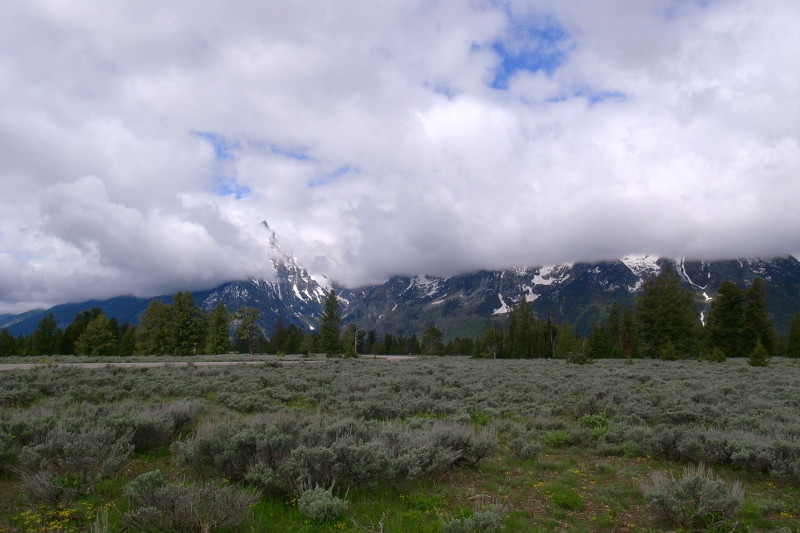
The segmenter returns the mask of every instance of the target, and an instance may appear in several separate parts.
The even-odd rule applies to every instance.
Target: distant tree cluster
[[[74,355],[133,355],[135,347],[135,327],[126,323],[120,325],[116,319],[106,317],[99,307],[77,313],[72,322],[64,329],[58,327],[53,313],[46,315],[31,334],[15,338],[5,328],[0,333],[0,355],[19,355],[36,356],[57,354]]]
[[[569,353],[581,353],[587,358],[642,357],[668,360],[694,358],[721,361],[728,357],[748,357],[751,365],[758,366],[766,364],[770,356],[780,353],[796,357],[800,356],[800,313],[796,314],[787,340],[780,349],[766,306],[766,288],[763,280],[757,277],[746,290],[729,281],[723,282],[714,296],[705,323],[701,320],[699,309],[691,292],[684,287],[675,271],[670,268],[646,281],[632,308],[622,310],[617,302],[612,303],[605,320],[597,324],[585,339],[572,335],[568,324],[555,325],[549,320],[537,320],[532,314],[525,298],[512,311],[504,328],[498,330],[494,325],[484,334],[482,355],[513,358],[542,357],[568,358]]]
[[[71,324],[64,329],[59,328],[52,313],[45,316],[30,335],[15,338],[5,329],[0,332],[0,355],[88,355],[92,356],[111,355],[173,355],[218,354],[226,353],[233,349],[248,352],[261,351],[266,344],[263,333],[256,323],[259,313],[257,309],[243,307],[231,316],[221,302],[209,313],[196,306],[190,293],[179,292],[172,296],[172,304],[157,300],[151,301],[140,319],[138,327],[126,323],[119,325],[116,319],[106,317],[99,307],[78,313]]]

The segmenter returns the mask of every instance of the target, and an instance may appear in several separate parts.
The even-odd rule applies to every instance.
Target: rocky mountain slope
[[[449,277],[433,277],[425,275],[394,277],[380,285],[351,289],[332,284],[322,276],[313,275],[292,257],[283,253],[272,234],[274,277],[229,282],[210,290],[193,293],[194,301],[209,311],[221,300],[231,312],[244,305],[261,310],[260,324],[268,336],[278,317],[286,323],[314,329],[329,291],[334,287],[339,295],[344,323],[356,322],[361,329],[403,335],[418,334],[431,324],[437,326],[447,337],[479,335],[493,320],[501,322],[509,310],[525,297],[538,318],[550,317],[555,321],[567,321],[584,334],[599,320],[603,319],[611,303],[616,300],[624,307],[631,306],[645,279],[671,264],[696,296],[699,311],[707,310],[709,301],[722,281],[731,280],[745,287],[757,276],[767,281],[769,310],[778,334],[785,334],[794,313],[800,310],[800,261],[791,256],[766,259],[739,259],[707,262],[640,256],[631,256],[613,261],[529,267],[498,271],[481,271]],[[8,328],[13,335],[28,334],[47,313],[53,312],[59,327],[66,327],[81,310],[97,307],[120,322],[136,323],[150,300],[129,297],[120,297],[107,300],[60,305],[48,310],[29,312],[21,315],[0,317],[0,328]]]

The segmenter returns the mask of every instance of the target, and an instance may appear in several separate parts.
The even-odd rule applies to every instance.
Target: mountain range
[[[446,277],[421,275],[393,277],[382,284],[352,289],[338,285],[322,276],[312,274],[291,256],[282,252],[272,232],[274,277],[227,282],[212,289],[193,293],[194,303],[209,311],[221,300],[231,313],[242,306],[255,307],[260,311],[259,323],[268,337],[277,319],[307,329],[315,329],[329,291],[335,289],[339,299],[344,323],[356,323],[360,329],[405,336],[418,335],[429,325],[434,325],[444,333],[446,339],[457,337],[474,337],[482,333],[493,321],[502,322],[509,310],[525,297],[537,317],[569,322],[579,333],[585,334],[605,316],[612,302],[617,300],[623,308],[632,305],[645,280],[670,265],[677,271],[683,282],[696,296],[701,321],[707,314],[711,299],[722,281],[730,280],[745,288],[756,276],[766,280],[768,309],[777,333],[785,335],[793,316],[800,308],[800,262],[794,256],[706,261],[642,256],[630,256],[610,261],[526,267],[504,270],[481,271]],[[53,314],[59,327],[64,328],[83,310],[98,307],[109,317],[135,325],[151,299],[121,296],[109,299],[59,305],[50,309],[30,311],[19,315],[0,315],[0,329],[6,328],[14,335],[29,334],[48,313]],[[171,296],[164,295],[156,298],[169,303]]]

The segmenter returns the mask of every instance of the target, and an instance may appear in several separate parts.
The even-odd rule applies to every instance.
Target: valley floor
[[[419,532],[503,531],[796,531],[800,525],[800,361],[776,358],[765,368],[749,367],[743,359],[714,363],[692,361],[608,360],[574,366],[558,360],[480,360],[451,357],[377,361],[369,356],[351,360],[232,356],[221,359],[198,358],[73,360],[86,368],[65,364],[64,358],[35,361],[43,366],[9,369],[0,376],[0,531],[135,531],[147,524],[153,530]],[[333,490],[317,498],[318,508],[335,509],[322,515],[302,503],[315,485]],[[145,501],[149,494],[193,510],[179,516]],[[718,512],[694,511],[703,498],[727,502]],[[657,488],[678,503],[668,504],[646,482],[666,478]],[[690,495],[679,488],[687,480],[702,488]],[[214,503],[224,501],[236,516],[224,516]],[[700,463],[714,469],[711,475],[695,470]]]

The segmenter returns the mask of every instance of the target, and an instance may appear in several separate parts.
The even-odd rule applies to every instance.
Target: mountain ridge
[[[384,283],[357,288],[348,288],[311,273],[291,256],[282,252],[273,231],[272,236],[274,279],[256,278],[228,282],[209,290],[193,292],[193,298],[198,306],[209,311],[221,300],[231,313],[242,306],[255,307],[261,312],[259,323],[268,336],[277,320],[314,330],[330,289],[335,289],[339,297],[344,324],[354,322],[362,329],[399,335],[419,334],[426,326],[435,325],[449,338],[479,335],[494,321],[502,321],[509,310],[525,297],[536,316],[560,322],[566,319],[578,333],[586,334],[602,318],[614,300],[624,307],[630,306],[645,280],[668,266],[675,268],[684,284],[694,292],[700,312],[706,312],[710,299],[721,282],[727,279],[745,287],[757,276],[767,281],[768,294],[767,303],[778,334],[787,332],[792,315],[800,308],[800,262],[792,256],[696,261],[644,255],[629,255],[617,260],[588,263],[580,262],[499,270],[483,270],[451,276],[394,276]],[[29,334],[44,316],[52,312],[59,327],[65,328],[80,311],[98,306],[109,317],[134,324],[152,299],[170,302],[171,296],[164,295],[153,298],[122,297],[59,305],[46,310],[36,310],[0,318],[0,329],[7,328],[14,335]]]

